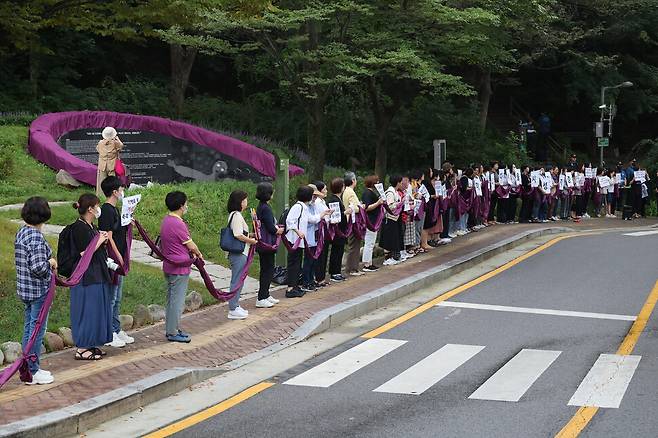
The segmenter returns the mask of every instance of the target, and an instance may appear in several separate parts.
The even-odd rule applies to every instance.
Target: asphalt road
[[[321,355],[270,380],[277,384],[225,411],[175,434],[182,437],[389,437],[554,437],[583,405],[600,407],[580,436],[605,437],[658,437],[658,323],[654,311],[629,357],[616,354],[658,280],[658,234],[631,236],[616,233],[574,237],[560,242],[489,279],[371,339],[358,338]]]

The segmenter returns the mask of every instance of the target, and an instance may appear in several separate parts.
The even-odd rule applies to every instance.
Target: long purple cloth
[[[56,285],[66,287],[73,287],[79,284],[88,268],[93,256],[95,252],[95,248],[100,236],[97,234],[92,240],[86,248],[82,257],[69,279],[64,279],[57,277],[56,272],[53,271],[48,291],[31,335],[21,357],[17,360],[0,374],[0,388],[18,371],[20,372],[20,380],[26,382],[32,382],[32,376],[29,370],[28,361],[32,361],[36,360],[36,356],[24,353],[31,351],[36,340],[37,335],[41,329],[46,319],[55,296],[56,290]]]
[[[223,301],[227,301],[234,297],[243,285],[248,273],[248,269],[253,261],[256,249],[254,245],[251,246],[247,257],[247,261],[240,276],[239,282],[233,290],[226,292],[216,288],[205,268],[205,262],[198,258],[194,258],[181,262],[175,262],[165,257],[158,246],[154,243],[142,225],[135,219],[135,224],[141,236],[154,253],[161,259],[178,266],[196,266],[203,280],[206,287],[211,295],[218,300]]]
[[[95,186],[97,177],[97,166],[74,156],[58,145],[57,141],[61,135],[74,130],[86,128],[101,128],[112,125],[118,129],[150,131],[171,136],[205,146],[235,158],[249,165],[261,174],[274,178],[276,174],[275,165],[275,158],[272,154],[245,142],[202,128],[181,122],[153,116],[146,116],[103,111],[80,111],[44,114],[33,121],[29,129],[28,150],[38,160],[56,170],[63,169],[79,181]],[[291,165],[289,171],[291,176],[302,174],[304,169]]]

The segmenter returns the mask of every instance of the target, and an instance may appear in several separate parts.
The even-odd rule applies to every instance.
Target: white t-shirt
[[[240,212],[235,211],[230,213],[229,218],[229,222],[234,236],[245,235],[245,231],[248,235],[249,230],[248,226],[244,218]],[[250,244],[245,243],[245,248],[243,252],[244,255],[248,255]]]

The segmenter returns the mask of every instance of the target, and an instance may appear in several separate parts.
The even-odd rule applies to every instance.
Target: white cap
[[[112,127],[107,127],[103,129],[102,134],[103,139],[107,140],[114,139],[117,135],[117,131]]]

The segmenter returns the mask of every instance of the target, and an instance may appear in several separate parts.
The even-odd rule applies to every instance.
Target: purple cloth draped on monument
[[[37,335],[44,323],[46,319],[56,293],[56,285],[64,287],[74,287],[79,283],[87,270],[95,252],[94,249],[100,237],[98,233],[92,240],[86,248],[82,257],[69,279],[58,278],[54,270],[51,276],[51,280],[47,294],[39,314],[30,338],[26,346],[25,351],[30,351],[34,345]],[[32,361],[36,360],[35,356],[23,353],[22,356],[13,363],[0,374],[0,388],[18,371],[20,372],[20,380],[24,382],[32,382],[32,376],[29,370],[28,361]]]
[[[149,131],[155,132],[195,143],[215,150],[235,158],[249,165],[263,175],[275,178],[276,174],[274,155],[255,146],[233,138],[202,128],[181,122],[153,116],[147,116],[101,111],[81,111],[44,114],[33,121],[29,129],[28,150],[39,161],[56,170],[63,169],[77,180],[93,186],[96,185],[97,166],[74,156],[58,145],[57,140],[64,134],[79,129],[112,126],[118,129]],[[290,164],[289,172],[291,176],[302,174],[304,169]]]
[[[176,263],[164,257],[160,249],[152,240],[148,235],[146,231],[139,222],[135,219],[135,225],[144,240],[154,253],[158,257],[162,260],[166,260],[170,263],[180,266],[196,266],[203,280],[206,287],[211,295],[218,300],[223,301],[228,301],[236,295],[238,290],[242,287],[247,276],[249,267],[253,261],[255,253],[255,246],[251,245],[248,254],[246,263],[240,276],[240,279],[234,290],[226,292],[216,288],[211,278],[205,269],[205,262],[198,258],[191,258],[183,262]]]

